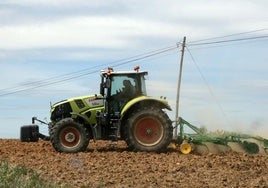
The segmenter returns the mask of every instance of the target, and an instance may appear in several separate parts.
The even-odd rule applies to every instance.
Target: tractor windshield
[[[146,95],[145,79],[143,74],[134,74],[115,74],[111,76],[110,98],[110,102],[112,105],[113,110],[120,111],[121,108],[130,100],[136,97]],[[117,107],[114,106],[119,106]]]
[[[134,75],[116,75],[112,77],[111,96],[118,95],[120,92],[121,97],[126,98],[132,98],[143,95],[146,95],[145,79],[144,76],[138,75],[140,76]]]

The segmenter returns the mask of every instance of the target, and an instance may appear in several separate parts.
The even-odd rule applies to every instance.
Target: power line
[[[5,93],[1,94],[0,93],[0,97],[3,96],[9,95],[21,92],[30,90],[39,88],[47,86],[56,84],[64,82],[75,79],[91,74],[98,72],[99,71],[92,71],[92,72],[81,74],[77,76],[75,76],[61,80],[48,83],[41,84],[36,86],[33,86],[29,88],[21,89]]]
[[[16,93],[33,89],[43,87],[60,83],[72,80],[91,74],[98,72],[98,70],[91,70],[94,69],[99,68],[105,66],[111,66],[116,67],[137,61],[139,61],[150,57],[159,55],[178,48],[180,44],[176,43],[178,44],[167,47],[151,51],[145,53],[130,57],[122,59],[116,61],[95,66],[80,70],[64,74],[33,82],[30,82],[22,86],[18,86],[1,89],[2,95],[0,92],[0,97]],[[203,46],[215,44],[229,43],[234,42],[253,40],[256,40],[268,38],[268,36],[259,36],[243,38],[234,39],[226,40],[221,40],[209,42],[201,42],[204,41],[211,40],[246,34],[258,32],[268,30],[268,29],[258,29],[260,30],[255,30],[246,32],[238,33],[224,36],[205,39],[194,41],[187,44],[187,46],[191,47],[192,46]],[[187,47],[188,51],[190,50]],[[27,87],[29,88],[25,88],[25,86]]]
[[[237,39],[223,40],[218,41],[206,42],[188,44],[188,46],[194,46],[209,45],[213,44],[226,43],[234,42],[243,41],[252,40],[263,39],[268,38],[268,34],[267,36],[258,36],[254,37],[240,38]]]
[[[192,46],[194,47],[189,46],[190,49],[193,50],[208,49],[212,49],[225,47],[237,45],[242,45],[247,44],[266,42],[268,41],[268,38],[261,40],[246,40],[242,42],[236,42],[235,44],[233,43],[222,43],[216,44],[204,45]]]
[[[33,86],[33,87],[38,84],[42,85],[51,80],[52,80],[56,81],[54,80],[61,78],[66,78],[64,77],[72,75],[86,71],[88,71],[88,67],[87,69],[83,69],[81,70],[68,73],[60,75],[55,76],[40,80],[29,82],[25,84],[24,84],[21,86],[16,86],[5,88],[0,90],[0,92],[10,91],[11,90],[18,89],[22,87],[29,86]],[[98,66],[90,67],[90,69],[95,68],[100,66],[99,64]]]
[[[107,63],[89,68],[58,76],[52,77],[47,79],[29,83],[28,85],[31,87],[27,88],[18,89],[18,85],[17,87],[9,88],[9,90],[11,89],[14,91],[10,91],[0,94],[0,97],[17,93],[34,89],[43,87],[60,83],[72,80],[91,74],[98,72],[100,70],[93,70],[93,72],[91,68],[96,68],[101,66],[114,64],[113,67],[116,67],[138,61],[154,56],[165,53],[172,50],[176,49],[179,47],[177,45],[173,45],[168,47],[152,51],[142,54],[123,59],[109,63]],[[91,70],[91,71],[81,74],[74,76],[69,77],[55,81],[56,78],[68,75],[71,75],[75,73],[83,72],[89,69]],[[49,80],[54,80],[50,82],[46,83],[42,83],[45,81],[51,81]],[[7,89],[3,89],[0,91],[4,91]],[[34,85],[37,84],[39,85]]]
[[[268,28],[264,28],[262,29],[254,30],[243,32],[232,34],[222,36],[209,38],[197,40],[190,42],[187,43],[189,44],[205,41],[219,39],[224,38],[236,36],[248,34],[255,33],[263,31],[267,31],[268,29]]]
[[[200,68],[197,64],[192,54],[187,46],[186,47],[187,51],[189,54],[192,60],[192,61],[197,69],[203,80],[209,91],[211,96],[212,96],[216,103],[218,107],[227,121],[229,121],[229,119],[228,119],[226,114],[222,107],[222,106],[218,100],[217,99],[212,89],[208,83],[205,77]]]
[[[161,51],[155,51],[154,53],[142,56],[143,57],[138,57],[124,62],[116,64],[116,65],[113,66],[116,67],[126,64],[137,61],[141,60],[154,56],[164,53],[169,51],[174,50],[178,48],[177,44],[176,46],[174,46],[164,49]]]
[[[22,86],[17,86],[0,89],[0,92],[11,91],[9,90],[19,89],[22,87],[28,86],[31,87],[31,86],[35,87],[35,86],[40,84],[41,85],[45,84],[46,86],[45,82],[51,82],[49,81],[55,82],[56,79],[60,79],[65,80],[65,79],[69,80],[68,77],[72,75],[79,74],[84,74],[83,72],[92,70],[93,69],[98,68],[100,69],[104,67],[105,66],[116,64],[114,67],[118,66],[118,65],[134,61],[137,61],[142,59],[145,58],[160,54],[171,50],[174,49],[175,46],[170,46],[168,47],[167,47],[151,51],[141,54],[130,57],[125,58],[114,61],[113,62],[105,63],[91,67],[68,73],[55,76],[40,80],[27,83]],[[77,78],[75,77],[79,78],[81,76],[72,76],[71,79],[72,77]]]

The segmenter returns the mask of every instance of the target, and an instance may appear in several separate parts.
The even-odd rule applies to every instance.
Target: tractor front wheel
[[[143,151],[156,152],[160,151],[165,150],[170,143],[172,138],[172,127],[171,122],[165,112],[160,109],[151,107],[152,108],[144,108],[134,111],[129,117],[126,127],[125,131],[126,135],[126,142],[129,148],[136,151]]]
[[[60,121],[53,126],[51,130],[51,140],[52,144],[55,149],[56,150],[60,152],[73,153],[83,151],[85,151],[88,145],[89,141],[89,137],[88,132],[84,126],[76,122],[71,118],[67,118]]]

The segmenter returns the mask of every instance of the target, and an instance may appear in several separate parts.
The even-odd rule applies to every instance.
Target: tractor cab
[[[101,71],[101,77],[102,79],[100,87],[101,94],[106,98],[106,105],[105,107],[107,114],[119,114],[128,101],[137,97],[142,96],[147,96],[145,82],[145,76],[149,73],[144,71],[143,72],[139,72],[139,67],[135,67],[134,71],[126,71],[114,72],[112,68],[107,68],[109,69],[105,72]]]

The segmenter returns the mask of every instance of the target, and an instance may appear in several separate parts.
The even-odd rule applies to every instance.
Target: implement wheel
[[[192,148],[191,144],[184,142],[186,143],[182,143],[180,146],[180,149],[181,153],[186,154],[190,154],[191,150],[192,152]]]
[[[125,131],[126,133],[126,142],[129,148],[136,151],[160,151],[166,149],[170,143],[172,138],[172,127],[171,122],[167,115],[160,109],[155,108],[143,108],[136,111],[132,113],[129,117]]]
[[[67,118],[60,121],[52,128],[51,133],[51,140],[52,144],[55,149],[56,150],[60,152],[73,153],[86,150],[87,146],[88,146],[89,140],[88,132],[84,126],[76,122],[71,118]]]

